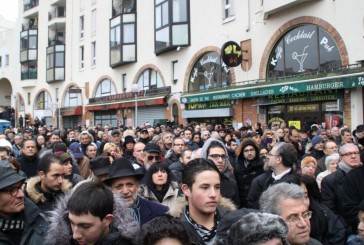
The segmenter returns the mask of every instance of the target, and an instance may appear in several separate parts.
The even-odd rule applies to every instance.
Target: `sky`
[[[0,15],[1,15],[5,18],[12,21],[15,21],[18,14],[18,0],[0,0]]]

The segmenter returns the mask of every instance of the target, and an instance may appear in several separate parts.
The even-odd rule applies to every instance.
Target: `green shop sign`
[[[247,87],[243,88],[226,90],[222,92],[215,92],[203,93],[196,95],[187,95],[181,97],[181,103],[192,103],[213,101],[224,100],[228,100],[257,97],[279,95],[300,93],[307,92],[326,90],[332,90],[350,88],[359,87],[364,86],[364,73],[359,75],[344,75],[339,77],[333,78],[316,79],[301,81],[290,82],[283,84],[271,84],[257,85],[253,87]]]

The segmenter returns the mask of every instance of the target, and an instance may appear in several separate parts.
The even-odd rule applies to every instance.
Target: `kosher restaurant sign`
[[[289,82],[282,84],[273,83],[267,84],[261,84],[253,86],[236,88],[228,90],[205,93],[201,93],[197,95],[186,95],[181,97],[181,103],[192,103],[222,100],[228,100],[257,97],[288,94],[307,92],[313,91],[330,90],[360,87],[364,86],[364,73],[354,75],[345,75],[327,78],[318,78],[309,80]]]

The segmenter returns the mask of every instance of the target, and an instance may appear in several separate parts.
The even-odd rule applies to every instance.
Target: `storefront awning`
[[[364,87],[364,72],[351,74],[328,77],[303,80],[298,81],[274,83],[268,82],[261,83],[250,86],[229,89],[222,91],[217,91],[187,95],[181,95],[181,103],[191,103],[213,101],[224,100],[228,100],[259,97],[266,96],[289,94],[305,92],[335,89],[342,89],[358,87]]]
[[[135,100],[127,100],[129,101],[124,101],[114,102],[116,101],[110,102],[106,102],[102,103],[86,105],[86,110],[89,111],[109,110],[112,109],[128,108],[136,106],[135,105]],[[159,97],[147,98],[141,97],[143,98],[137,98],[137,103],[139,108],[140,107],[154,105],[163,105],[165,102],[164,97],[166,96],[161,96]]]
[[[183,111],[182,114],[182,118],[203,118],[222,117],[228,117],[233,116],[233,112],[232,108],[221,108],[219,109],[214,109],[196,110],[191,110]]]

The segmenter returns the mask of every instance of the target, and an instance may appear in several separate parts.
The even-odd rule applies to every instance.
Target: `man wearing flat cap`
[[[125,158],[121,158],[114,161],[109,170],[109,178],[103,181],[106,185],[110,186],[113,193],[119,194],[122,198],[128,205],[133,211],[133,215],[135,220],[139,222],[140,225],[142,225],[155,217],[166,214],[168,211],[168,207],[145,199],[138,196],[139,181],[144,175],[141,173],[136,172],[134,168],[129,160]]]
[[[43,244],[43,240],[46,234],[45,235],[46,222],[43,215],[40,214],[40,211],[34,203],[24,196],[23,189],[25,178],[17,174],[13,169],[6,167],[0,167],[0,244],[27,244],[34,245]]]
[[[162,158],[161,154],[161,150],[160,146],[156,143],[151,142],[147,144],[144,149],[144,166],[145,170],[148,170],[151,165],[157,162],[161,162]]]

